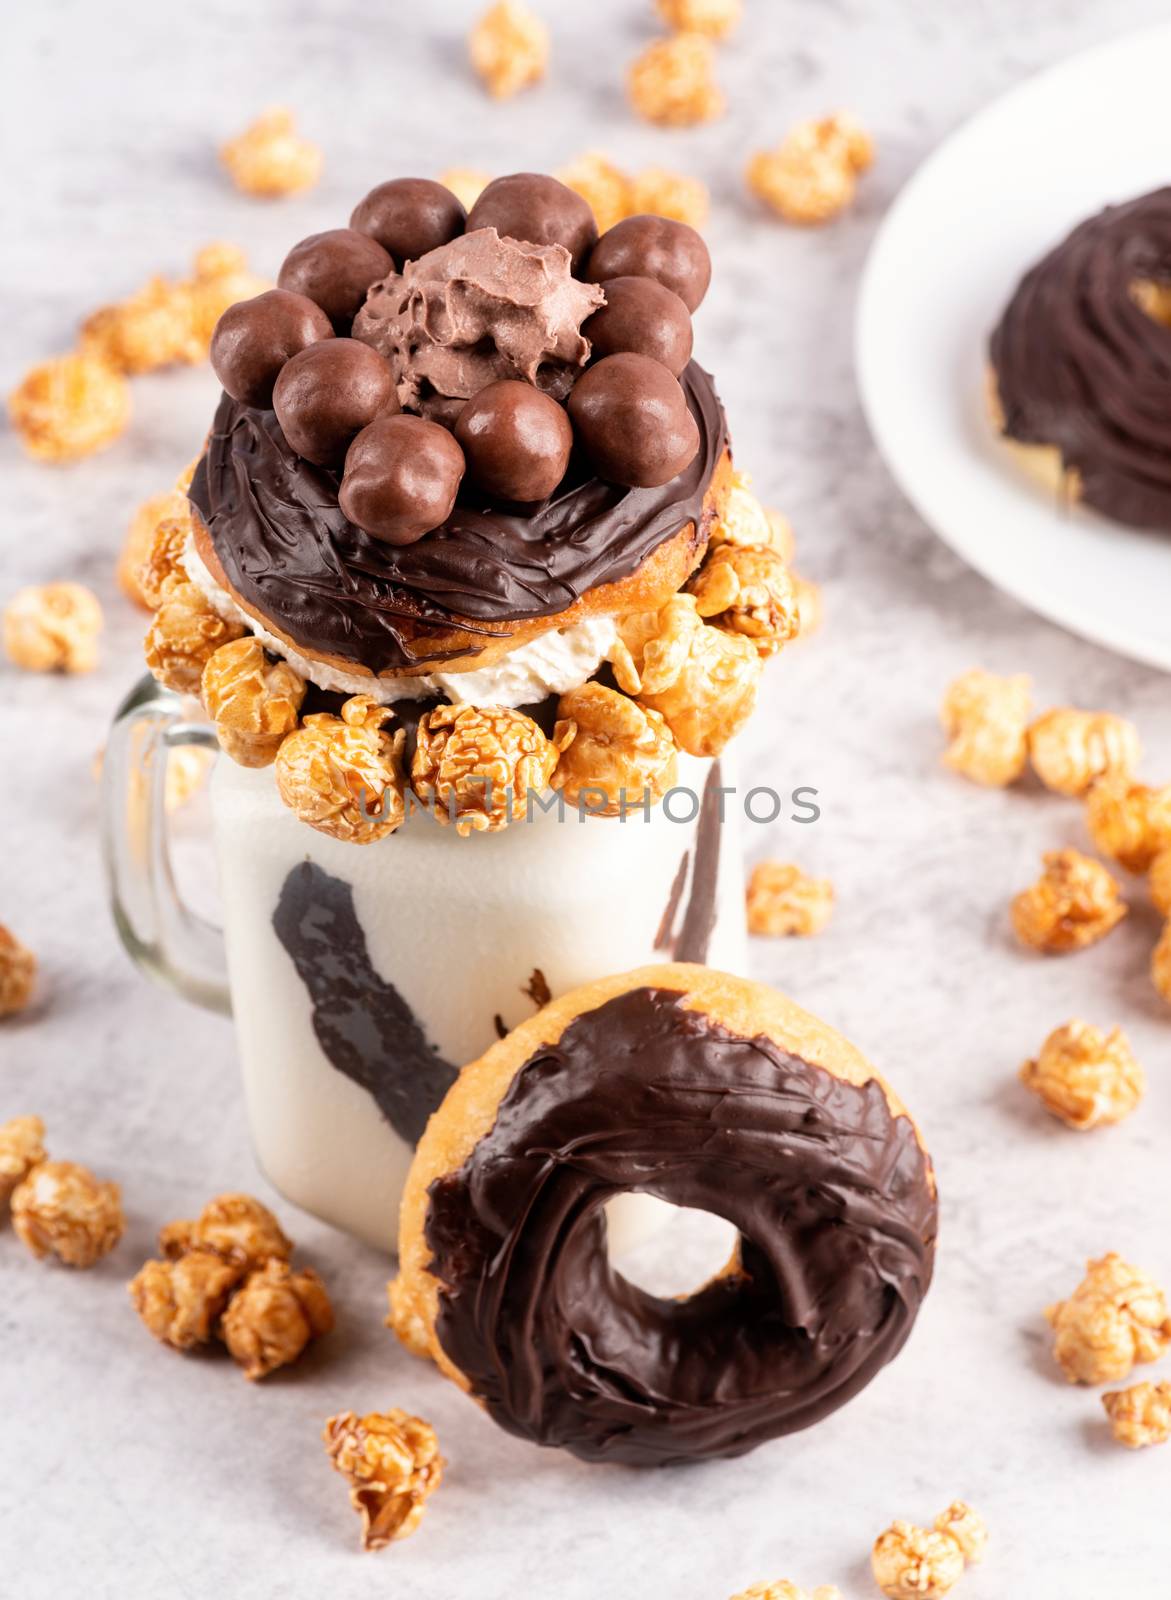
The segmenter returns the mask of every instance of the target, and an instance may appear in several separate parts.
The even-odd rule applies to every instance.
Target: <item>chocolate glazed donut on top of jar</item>
[[[273,291],[230,309],[217,329],[212,360],[225,391],[190,486],[189,522],[162,535],[153,557],[161,601],[147,638],[147,662],[165,689],[200,694],[223,751],[212,786],[232,998],[256,1147],[269,1177],[291,1200],[392,1249],[399,1194],[414,1143],[458,1068],[545,998],[621,965],[676,959],[743,965],[743,901],[727,746],[753,710],[762,668],[797,632],[795,591],[763,510],[732,463],[726,420],[710,376],[691,359],[691,320],[711,277],[706,245],[690,227],[661,219],[633,219],[599,238],[585,201],[549,177],[519,173],[489,184],[469,216],[443,187],[419,178],[379,184],[341,227],[294,245]]]

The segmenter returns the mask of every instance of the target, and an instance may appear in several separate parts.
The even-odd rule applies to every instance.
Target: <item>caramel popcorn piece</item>
[[[791,573],[799,622],[798,640],[810,638],[821,626],[823,621],[823,598],[820,586],[796,573]]]
[[[197,1219],[176,1221],[166,1225],[159,1233],[159,1247],[166,1258],[176,1260],[193,1251],[210,1252],[250,1272],[273,1260],[286,1260],[291,1256],[293,1247],[271,1210],[254,1197],[241,1193],[225,1193],[213,1199],[205,1206]]]
[[[14,1189],[26,1179],[31,1171],[47,1157],[44,1142],[45,1127],[42,1119],[36,1116],[28,1115],[14,1118],[0,1125],[0,1205],[8,1200]]]
[[[707,625],[698,614],[695,596],[677,593],[661,611],[622,619],[619,624],[620,648],[612,659],[618,684],[648,707],[661,713],[681,749],[695,756],[716,757],[747,720],[755,704],[762,664],[755,645],[744,636]]]
[[[941,722],[949,741],[943,760],[952,770],[982,785],[1000,787],[1013,783],[1024,770],[1028,754],[1027,730],[1031,704],[1029,680],[1026,676],[1002,677],[975,668],[953,681],[948,687],[941,710]]]
[[[1089,789],[1086,801],[1086,821],[1091,837],[1098,848],[1132,873],[1145,873],[1162,849],[1171,846],[1171,784],[1155,789],[1121,776],[1099,778]]]
[[[1067,796],[1080,797],[1100,777],[1130,778],[1142,754],[1137,730],[1131,722],[1109,713],[1092,713],[1069,708],[1060,708],[1047,713],[1035,721],[1029,729],[1029,754],[1034,771],[1046,788]]]
[[[781,1580],[776,1582],[756,1584],[732,1597],[732,1600],[842,1600],[841,1592],[835,1586],[820,1586],[811,1592],[803,1589],[788,1580]]]
[[[363,1549],[377,1550],[414,1532],[423,1515],[428,1497],[439,1487],[445,1465],[433,1427],[423,1420],[396,1408],[385,1414],[371,1413],[359,1418],[352,1410],[327,1419],[322,1435],[332,1466],[349,1481],[351,1503],[361,1516]]]
[[[674,739],[662,716],[618,692],[591,681],[561,696],[553,740],[562,751],[551,781],[570,804],[588,810],[591,815],[618,816],[644,804],[655,803],[676,783],[677,753]]]
[[[250,1380],[256,1381],[297,1360],[311,1341],[331,1331],[335,1323],[330,1299],[321,1278],[312,1269],[293,1270],[285,1260],[270,1259],[265,1265],[252,1273],[232,1298],[222,1319],[221,1335],[229,1351]]]
[[[130,600],[148,610],[154,610],[161,601],[161,594],[153,589],[149,592],[144,584],[144,571],[152,557],[158,528],[165,520],[184,517],[187,502],[185,494],[176,489],[147,499],[138,507],[128,528],[116,569],[117,580],[122,591]]]
[[[149,547],[137,573],[137,585],[142,598],[149,609],[156,610],[162,605],[170,579],[182,584],[189,582],[182,559],[192,528],[191,507],[184,494],[181,505],[173,505],[154,527]]]
[[[0,1018],[13,1015],[25,1009],[31,1000],[35,985],[37,969],[37,956],[2,924],[0,924]]]
[[[155,276],[126,299],[100,308],[82,322],[80,339],[82,352],[98,360],[116,372],[128,375],[140,374],[178,363],[195,363],[202,355],[193,333],[193,309],[190,285]]]
[[[1145,1076],[1122,1029],[1114,1028],[1108,1035],[1077,1018],[1050,1033],[1036,1059],[1026,1061],[1019,1072],[1022,1083],[1039,1098],[1047,1110],[1073,1128],[1083,1131],[1121,1121],[1135,1109],[1146,1090]]]
[[[130,388],[123,377],[104,362],[83,351],[60,356],[33,367],[8,399],[10,421],[28,454],[40,461],[55,462],[73,461],[106,448],[126,429],[130,415]]]
[[[603,233],[633,212],[630,203],[631,182],[625,173],[600,152],[587,152],[554,173],[557,178],[585,199],[592,209],[599,233]]]
[[[1160,937],[1153,950],[1150,963],[1150,971],[1152,982],[1156,990],[1164,1000],[1171,1002],[1171,919],[1165,925]]]
[[[18,1236],[38,1259],[52,1253],[65,1265],[88,1269],[115,1247],[125,1227],[118,1184],[98,1181],[86,1168],[68,1161],[45,1161],[36,1166],[11,1194],[12,1224]]]
[[[419,1358],[430,1358],[431,1346],[426,1322],[418,1310],[414,1298],[404,1293],[401,1286],[402,1280],[397,1278],[388,1284],[388,1296],[389,1310],[386,1323],[406,1349]]]
[[[688,224],[700,230],[707,220],[710,207],[709,190],[701,180],[663,168],[651,167],[635,173],[629,181],[626,215],[657,215]]]
[[[888,1600],[937,1600],[949,1593],[964,1572],[964,1556],[957,1542],[947,1534],[934,1529],[928,1530],[898,1519],[880,1535],[873,1546],[871,1560],[875,1580]]]
[[[549,32],[544,22],[527,7],[516,0],[501,0],[481,16],[469,35],[468,46],[472,65],[493,98],[506,98],[539,81],[545,75],[549,54]]]
[[[762,659],[773,655],[798,634],[800,624],[795,587],[781,557],[769,546],[750,547],[727,542],[712,550],[686,587],[696,598],[698,615],[716,626],[750,639]]]
[[[209,1342],[228,1303],[229,1296],[244,1274],[246,1268],[209,1251],[195,1250],[177,1259],[148,1260],[128,1286],[128,1291],[137,1313],[154,1338],[182,1352]]]
[[[1171,1435],[1171,1383],[1165,1381],[1157,1383],[1144,1382],[1125,1390],[1108,1392],[1101,1397],[1115,1438],[1129,1448],[1134,1449],[1167,1442]]]
[[[678,31],[700,33],[716,40],[728,36],[739,24],[743,14],[743,0],[656,0],[656,7],[660,16],[668,27]]]
[[[526,816],[529,791],[538,793],[548,788],[560,751],[533,720],[518,710],[501,707],[479,707],[465,704],[438,706],[421,719],[411,775],[413,791],[443,825],[453,821],[460,836],[476,831],[496,831]]]
[[[450,190],[467,210],[470,210],[488,183],[492,181],[492,174],[477,169],[463,168],[450,168],[439,175],[438,181]]]
[[[834,900],[834,890],[829,880],[809,878],[797,865],[765,860],[753,868],[747,891],[747,917],[749,932],[755,935],[776,937],[789,936],[810,937],[822,931],[831,916]]]
[[[712,551],[725,544],[749,548],[776,547],[774,528],[769,513],[751,489],[751,478],[745,473],[735,470],[722,512],[713,522],[709,538],[709,547]],[[778,552],[784,560],[784,552],[778,548]]]
[[[787,222],[808,225],[825,224],[849,206],[855,198],[858,176],[872,164],[875,155],[870,137],[851,116],[837,114],[821,120],[801,123],[792,129],[775,149],[754,154],[746,171],[749,188]]]
[[[295,729],[306,686],[298,674],[284,661],[270,663],[260,642],[250,635],[216,649],[204,667],[201,683],[202,702],[215,725],[218,744],[233,760],[245,767],[263,767],[273,764],[283,739]]]
[[[1022,943],[1045,953],[1063,953],[1088,947],[1105,936],[1126,915],[1127,906],[1120,895],[1117,883],[1105,867],[1074,849],[1049,852],[1043,856],[1044,871],[1039,881],[1013,898],[1011,912],[1014,930]]]
[[[1163,1293],[1145,1272],[1128,1264],[1114,1252],[1087,1263],[1086,1276],[1069,1300],[1048,1307],[1045,1314],[1055,1333],[1054,1355],[1070,1382],[1090,1385],[1126,1379],[1135,1364],[1158,1360],[1171,1345],[1171,1320]]]
[[[1148,888],[1152,902],[1161,915],[1165,917],[1171,916],[1171,847],[1158,852],[1152,860],[1148,872]]]
[[[627,80],[629,98],[635,110],[648,121],[667,126],[688,126],[716,119],[725,111],[725,99],[715,79],[715,53],[710,39],[699,32],[681,32],[651,44],[630,67]]]
[[[360,844],[375,842],[394,832],[405,818],[402,754],[406,734],[400,729],[393,736],[383,728],[393,712],[360,695],[346,700],[338,717],[327,713],[312,714],[280,744],[275,763],[275,775],[281,799],[301,820],[328,836]]]
[[[951,1538],[958,1546],[966,1564],[977,1564],[986,1552],[989,1536],[987,1527],[982,1518],[965,1502],[956,1499],[935,1520],[933,1526],[936,1531]]]
[[[770,532],[770,545],[787,565],[791,565],[795,555],[795,536],[790,522],[776,508],[764,508]]]
[[[245,629],[239,622],[221,616],[198,587],[184,578],[175,578],[165,582],[162,600],[145,638],[144,649],[146,665],[160,684],[178,693],[198,694],[205,664],[222,645],[243,636]]]
[[[297,133],[293,114],[287,107],[271,107],[265,111],[240,134],[221,146],[220,158],[236,186],[244,193],[263,198],[274,198],[302,191],[313,186],[322,174],[323,156],[319,147]]]
[[[192,342],[190,360],[202,360],[208,358],[211,338],[219,318],[233,303],[254,297],[272,286],[270,281],[248,270],[245,254],[238,246],[219,241],[202,248],[195,257],[193,277],[182,286],[189,294]]]
[[[58,582],[21,589],[6,606],[3,617],[5,650],[14,664],[27,671],[85,674],[97,666],[99,637],[103,626],[102,609],[95,595],[85,586],[70,582]]]

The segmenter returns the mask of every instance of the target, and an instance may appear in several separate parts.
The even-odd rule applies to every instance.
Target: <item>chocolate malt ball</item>
[[[602,357],[622,352],[641,354],[659,362],[677,377],[690,360],[693,338],[691,318],[686,306],[676,293],[651,278],[626,276],[606,280],[603,285],[607,303],[585,321],[582,328],[583,335],[590,339],[594,356]]]
[[[356,437],[347,452],[339,502],[347,518],[375,538],[396,545],[410,545],[443,523],[451,513],[464,471],[463,453],[449,431],[440,425],[412,415],[402,414],[377,419]]]
[[[677,379],[661,364],[641,354],[619,353],[600,360],[577,380],[567,406],[578,438],[601,478],[629,487],[656,487],[671,480],[691,462],[699,446],[699,431]]]
[[[354,316],[363,304],[369,287],[394,271],[394,264],[385,249],[367,234],[352,228],[341,228],[310,235],[294,246],[286,257],[278,276],[278,287],[309,297],[325,312],[338,332],[347,333]]]
[[[314,344],[333,337],[333,327],[322,309],[306,296],[276,288],[230,306],[218,320],[211,339],[210,354],[212,367],[225,391],[241,404],[262,409],[271,406],[274,384],[283,366],[290,358]]]
[[[560,244],[569,251],[572,267],[575,272],[598,239],[596,223],[590,206],[579,194],[551,176],[531,173],[518,173],[499,178],[488,184],[474,204],[467,218],[466,231],[492,227],[499,235],[538,245]]]
[[[399,178],[379,184],[357,205],[350,219],[350,227],[372,238],[388,252],[399,269],[408,260],[414,260],[451,240],[464,230],[466,210],[456,196],[442,184],[425,178]]]
[[[711,261],[706,245],[698,232],[687,224],[659,216],[639,215],[618,222],[601,237],[590,254],[585,276],[594,283],[625,276],[637,276],[656,280],[679,296],[690,312],[694,312],[704,298],[711,278]]]
[[[489,384],[470,399],[458,416],[454,435],[463,450],[471,480],[485,492],[518,502],[538,502],[550,495],[564,476],[573,443],[573,430],[563,406],[524,381],[500,380]]]
[[[340,464],[356,435],[382,413],[399,410],[392,373],[387,361],[369,346],[348,338],[332,338],[309,348],[292,357],[281,370],[274,387],[273,406],[288,444],[302,457],[322,467]]]

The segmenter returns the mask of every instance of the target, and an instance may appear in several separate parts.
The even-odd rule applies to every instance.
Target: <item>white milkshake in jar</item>
[[[732,469],[725,419],[710,377],[690,360],[690,314],[705,292],[711,264],[695,230],[663,219],[633,218],[599,238],[586,202],[553,180],[528,174],[491,184],[469,217],[438,184],[382,184],[356,208],[351,229],[311,237],[289,253],[276,291],[230,309],[217,329],[211,358],[226,391],[192,482],[187,526],[161,525],[153,563],[159,606],[147,643],[148,665],[166,688],[201,695],[223,751],[211,792],[232,997],[253,1139],[265,1174],[291,1200],[378,1246],[393,1247],[401,1189],[416,1140],[460,1068],[551,997],[610,972],[664,959],[743,967],[744,915],[734,783],[723,751],[752,710],[762,665],[797,631],[796,597],[764,512]],[[637,1229],[632,1210],[610,1217],[613,1234]]]

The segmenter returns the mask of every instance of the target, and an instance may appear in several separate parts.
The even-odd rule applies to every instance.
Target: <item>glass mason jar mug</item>
[[[185,906],[171,865],[164,800],[168,756],[180,746],[218,747],[198,707],[147,679],[124,702],[113,725],[103,769],[103,836],[113,913],[126,950],[143,969],[190,1000],[233,1016],[252,1140],[264,1174],[289,1201],[381,1248],[394,1249],[400,1196],[416,1141],[458,1070],[554,994],[625,969],[665,960],[696,960],[737,972],[745,962],[743,893],[736,807],[722,800],[732,782],[727,763],[680,756],[677,788],[664,803],[604,819],[555,803],[500,832],[463,837],[418,811],[378,844],[359,846],[315,833],[281,803],[271,769],[244,769],[223,756],[215,762],[210,787],[212,830],[220,884],[222,932]],[[659,1202],[627,1196],[610,1210],[611,1246],[618,1250],[646,1230]]]

